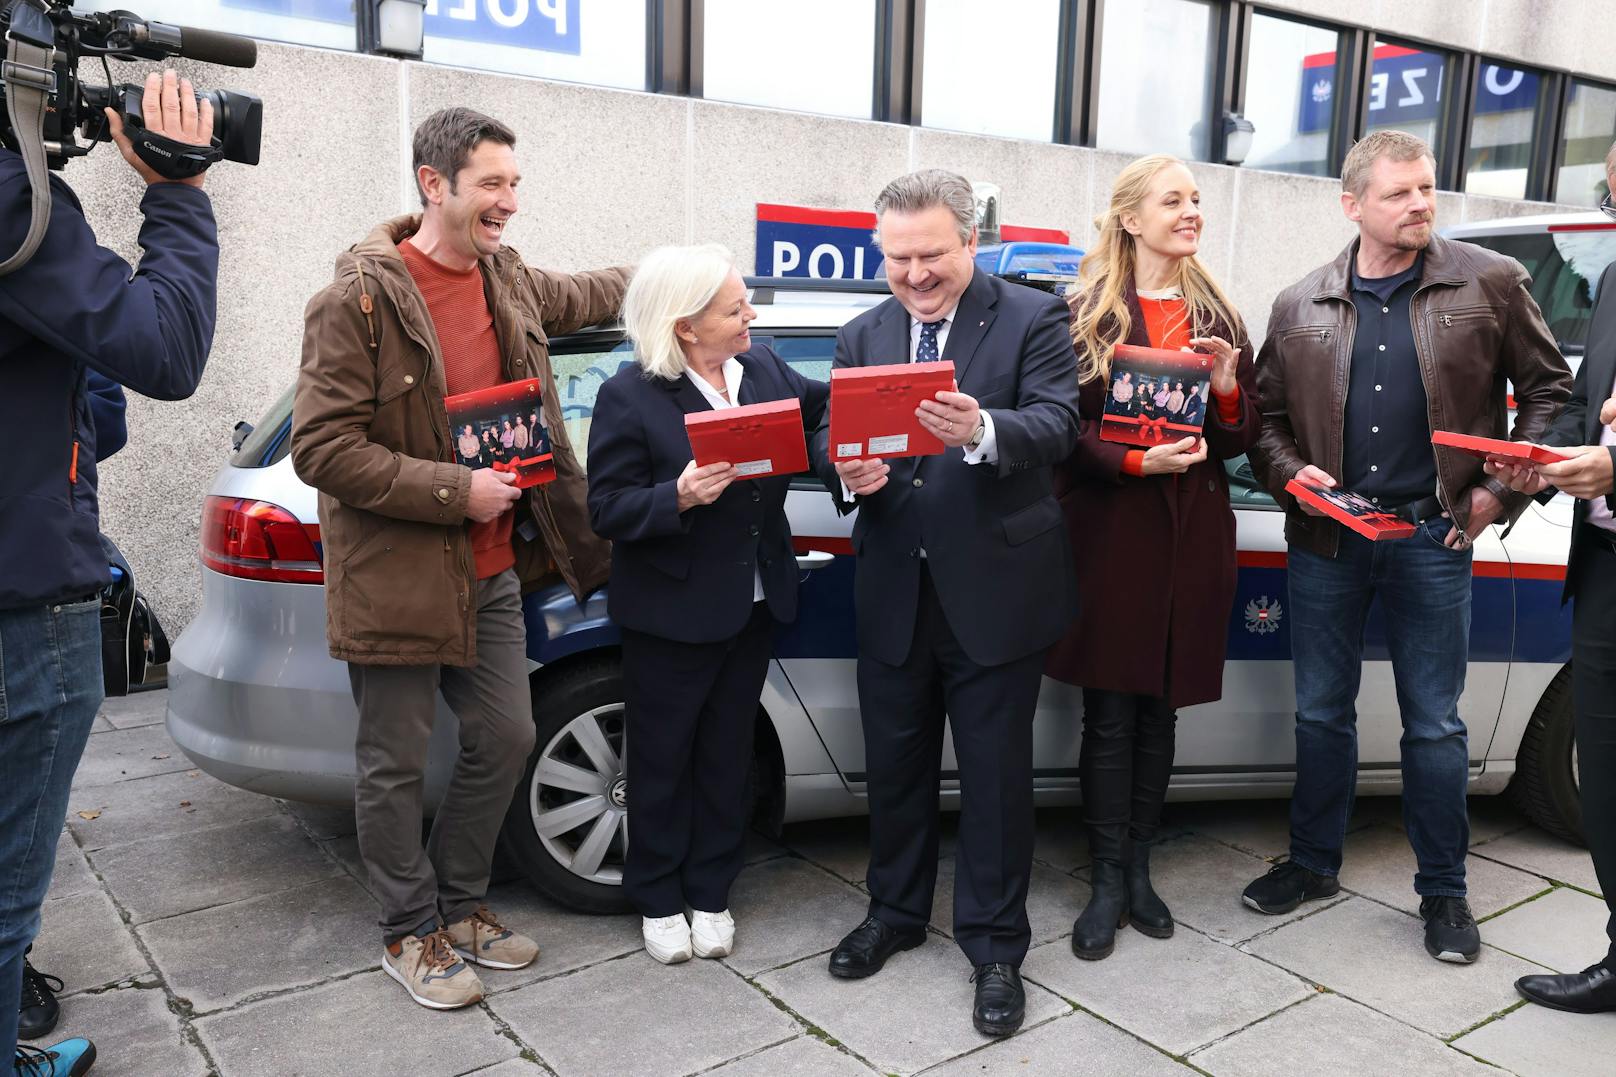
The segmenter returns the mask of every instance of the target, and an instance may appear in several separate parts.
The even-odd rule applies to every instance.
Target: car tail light
[[[318,525],[306,525],[281,506],[253,499],[210,496],[204,502],[201,536],[201,558],[205,566],[223,574],[240,578],[278,582],[323,583]]]

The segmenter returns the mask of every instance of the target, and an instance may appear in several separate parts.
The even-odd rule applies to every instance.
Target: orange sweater
[[[1139,296],[1138,301],[1143,314],[1147,337],[1152,348],[1178,350],[1189,348],[1192,337],[1186,302],[1183,298],[1158,299]],[[1228,425],[1238,424],[1241,417],[1239,386],[1228,396],[1214,391],[1213,396],[1221,419]],[[1145,450],[1133,449],[1126,454],[1123,464],[1124,473],[1135,476],[1141,476]]]

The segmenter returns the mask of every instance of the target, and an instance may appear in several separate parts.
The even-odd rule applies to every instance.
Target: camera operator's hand
[[[177,78],[175,70],[168,69],[160,76],[154,71],[145,80],[142,111],[144,124],[148,130],[181,143],[204,146],[211,142],[213,130],[213,109],[210,101],[201,100],[200,107],[190,79]],[[124,130],[121,116],[111,107],[106,112],[112,137],[124,158],[147,183],[174,182],[199,187],[203,186],[204,174],[177,180],[169,180],[159,175],[137,155]]]

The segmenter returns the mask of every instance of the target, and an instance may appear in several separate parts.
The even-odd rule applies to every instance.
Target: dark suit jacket
[[[651,377],[630,365],[609,379],[599,389],[591,423],[588,459],[588,504],[593,530],[613,543],[608,605],[610,616],[623,627],[683,642],[715,642],[736,636],[753,612],[754,570],[760,572],[771,615],[783,623],[796,619],[798,575],[784,504],[790,476],[734,481],[713,504],[678,512],[676,480],[692,456],[683,421],[687,413],[712,410],[703,395],[684,375],[672,380]],[[737,357],[744,369],[738,404],[796,398],[801,400],[805,432],[818,428],[828,399],[828,386],[799,376],[767,345],[757,345]]]
[[[1576,375],[1571,397],[1540,439],[1542,444],[1562,446],[1599,444],[1602,434],[1599,413],[1604,402],[1609,398],[1616,371],[1616,274],[1616,262],[1603,272],[1599,284],[1582,362]],[[1581,549],[1586,543],[1580,527],[1588,518],[1589,502],[1579,499],[1575,506],[1572,544],[1568,561],[1563,600],[1574,596],[1577,564]],[[1616,492],[1606,498],[1609,507],[1616,512]],[[1539,499],[1546,500],[1554,495],[1553,489],[1544,492]],[[1611,453],[1616,459],[1616,446]]]
[[[855,590],[859,650],[891,666],[901,663],[909,653],[916,619],[922,549],[951,629],[969,658],[981,666],[1001,665],[1046,648],[1061,636],[1077,609],[1072,562],[1061,510],[1053,494],[1052,467],[1071,453],[1078,427],[1078,384],[1065,304],[1057,297],[976,271],[961,299],[941,358],[954,363],[957,385],[992,415],[998,451],[997,464],[966,465],[960,447],[935,456],[895,459],[885,487],[859,501],[852,542],[858,559]],[[839,331],[834,363],[838,367],[907,363],[910,355],[910,316],[895,297],[856,317]],[[814,464],[838,498],[842,489],[828,458],[828,414],[813,440]]]

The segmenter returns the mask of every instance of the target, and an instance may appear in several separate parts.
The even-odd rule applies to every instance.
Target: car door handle
[[[828,566],[834,562],[836,556],[828,552],[817,550],[809,550],[795,557],[798,568],[807,571],[821,569]]]

